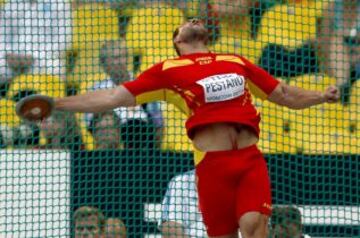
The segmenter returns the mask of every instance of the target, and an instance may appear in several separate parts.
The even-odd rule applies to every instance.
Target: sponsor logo
[[[269,204],[265,202],[262,204],[263,207],[268,209],[271,210],[272,210],[272,206]]]

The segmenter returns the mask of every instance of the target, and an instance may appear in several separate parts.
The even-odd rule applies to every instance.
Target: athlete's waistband
[[[209,159],[214,158],[225,157],[235,157],[240,156],[246,154],[253,154],[251,153],[257,154],[261,154],[261,151],[258,149],[257,144],[255,144],[239,149],[230,150],[214,151],[203,152],[197,151],[199,152],[195,154],[194,163],[195,161],[195,166],[198,166],[205,158]]]
[[[205,154],[212,155],[217,155],[221,156],[222,155],[237,154],[254,151],[255,152],[259,152],[261,153],[257,146],[257,144],[254,144],[243,148],[230,150],[212,151],[204,152]]]

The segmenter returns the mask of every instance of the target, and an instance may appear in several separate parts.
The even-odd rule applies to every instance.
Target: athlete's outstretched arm
[[[95,113],[102,112],[116,108],[122,106],[127,107],[136,105],[135,98],[124,86],[119,86],[113,89],[101,90],[90,92],[85,94],[67,97],[55,99],[55,108],[56,110],[76,112],[86,112]]]
[[[297,87],[287,85],[283,83],[279,83],[278,85],[268,97],[268,100],[275,103],[279,105],[285,106],[292,109],[302,109],[310,107],[318,104],[327,103],[334,103],[338,101],[340,97],[339,91],[335,86],[330,86],[323,92],[307,90]]]

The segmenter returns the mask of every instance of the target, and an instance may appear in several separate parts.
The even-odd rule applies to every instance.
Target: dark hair
[[[179,27],[174,31],[173,36],[173,46],[178,56],[182,55],[180,53],[180,51],[175,42],[175,38],[178,36],[179,32]]]
[[[291,206],[287,206],[285,207],[275,207],[272,212],[271,221],[271,226],[279,225],[287,223],[297,224],[295,225],[301,226],[301,214],[299,209],[295,207]]]
[[[98,219],[98,226],[101,231],[105,230],[104,229],[105,224],[106,220],[104,215],[101,210],[95,207],[87,206],[81,206],[83,207],[79,207],[74,213],[73,217],[75,222],[88,218],[91,216],[96,216]]]
[[[177,37],[179,33],[179,27],[177,28],[176,29],[173,33],[173,38],[171,39],[175,40],[176,36]]]
[[[124,148],[130,149],[143,148],[151,149],[155,148],[156,136],[156,128],[154,124],[150,121],[146,121],[142,119],[136,119],[134,118],[121,125],[121,138]]]

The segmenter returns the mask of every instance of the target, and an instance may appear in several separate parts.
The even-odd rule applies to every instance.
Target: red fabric
[[[247,212],[259,212],[270,216],[271,212],[271,194],[270,181],[266,163],[260,151],[259,151],[255,145],[243,149],[230,151],[210,152],[206,153],[205,157],[196,168],[197,181],[199,200],[199,205],[207,231],[209,236],[220,236],[232,233],[237,231],[239,219]]]
[[[193,113],[186,122],[186,126],[189,137],[193,138],[193,129],[201,125],[219,122],[231,122],[243,124],[250,126],[259,135],[259,124],[260,118],[251,102],[251,96],[247,87],[242,95],[227,101],[213,102],[205,102],[205,89],[199,85],[199,81],[213,75],[235,74],[243,77],[245,81],[250,80],[260,89],[266,94],[270,94],[275,88],[279,82],[262,69],[254,65],[242,57],[235,55],[222,55],[210,53],[198,53],[179,57],[177,60],[184,60],[191,63],[186,65],[163,68],[164,64],[169,65],[169,61],[165,61],[152,67],[144,72],[136,80],[123,84],[134,96],[147,92],[165,88],[173,90],[182,96]],[[229,57],[236,60],[231,62],[222,60],[216,60],[216,56],[223,57]]]

